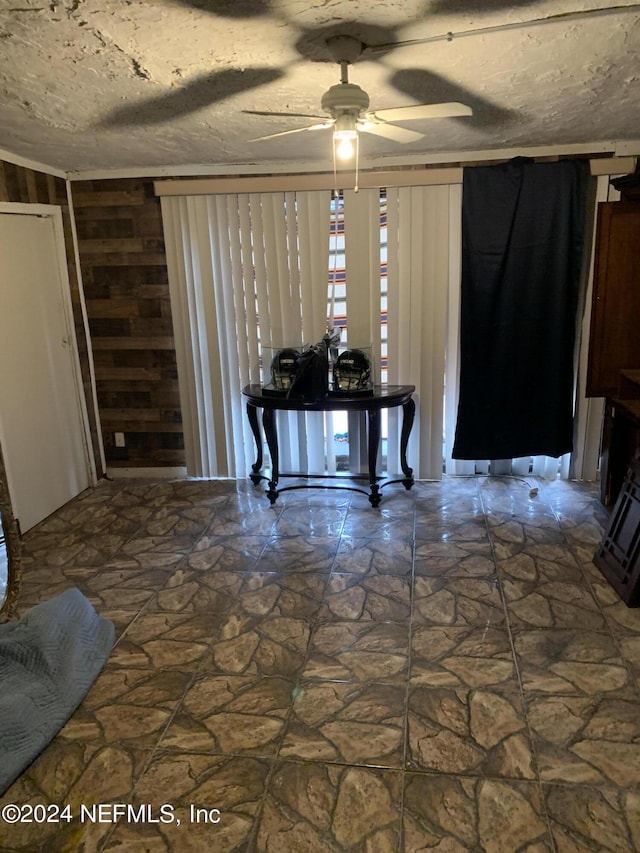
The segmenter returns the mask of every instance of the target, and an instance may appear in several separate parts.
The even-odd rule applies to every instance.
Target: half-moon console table
[[[309,403],[302,400],[264,394],[260,384],[250,384],[243,388],[249,422],[256,442],[257,457],[249,476],[256,486],[262,479],[268,482],[267,496],[271,504],[275,503],[279,493],[296,488],[348,488],[368,495],[369,501],[373,507],[379,506],[382,496],[380,490],[391,483],[402,483],[408,491],[414,483],[413,470],[407,465],[406,454],[407,446],[415,415],[415,403],[412,397],[415,385],[394,385],[376,386],[372,394],[330,394],[319,402]],[[368,492],[363,488],[325,485],[297,485],[278,488],[279,477],[307,477],[311,479],[329,479],[334,475],[310,474],[280,474],[276,417],[276,411],[363,411],[367,413],[368,465]],[[400,443],[400,455],[403,478],[384,479],[376,473],[376,464],[381,436],[381,409],[403,407],[403,416]],[[257,413],[257,409],[262,409],[264,431],[271,458],[271,471],[269,477],[260,473],[263,465],[262,441]],[[357,479],[359,475],[350,475],[350,479]]]

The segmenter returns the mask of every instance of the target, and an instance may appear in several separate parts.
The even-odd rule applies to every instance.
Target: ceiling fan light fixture
[[[336,117],[333,135],[333,140],[336,157],[342,161],[349,160],[354,156],[358,143],[358,133],[356,125],[356,118],[352,115],[344,113]]]
[[[351,115],[341,115],[336,118],[332,137],[333,149],[334,178],[337,190],[337,160],[346,165],[352,163],[355,171],[355,183],[354,190],[358,192],[359,152],[359,136],[356,116]]]
[[[357,142],[357,132],[355,131],[351,134],[350,132],[348,135],[339,133],[334,133],[334,142],[336,150],[336,157],[341,160],[344,161],[350,160],[354,155]]]

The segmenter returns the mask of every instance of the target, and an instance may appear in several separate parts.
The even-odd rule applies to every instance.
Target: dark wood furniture
[[[640,458],[640,370],[621,372],[620,396],[606,398],[602,443],[601,464],[601,500],[606,507],[615,503],[628,470],[633,461]]]
[[[622,192],[622,201],[599,203],[595,246],[593,291],[586,396],[605,397],[605,412],[602,437],[600,475],[601,479],[601,500],[608,506],[615,503],[630,464],[640,453],[640,265],[637,260],[640,243],[640,199],[637,194],[640,178],[635,174],[611,181]]]
[[[594,556],[594,563],[607,580],[629,607],[639,606],[640,602],[640,464],[637,460],[632,462],[628,469],[600,547]]]
[[[402,483],[408,491],[414,482],[412,469],[407,464],[406,451],[415,413],[415,403],[412,396],[416,386],[410,385],[398,385],[376,386],[372,395],[354,394],[330,394],[318,403],[308,403],[301,400],[264,394],[261,385],[251,384],[243,388],[249,422],[256,442],[257,457],[249,476],[256,486],[262,479],[268,482],[267,496],[273,506],[280,492],[300,488],[346,488],[366,494],[372,507],[380,505],[382,488],[393,483]],[[299,473],[282,474],[279,470],[279,457],[276,418],[277,411],[330,411],[367,412],[368,490],[338,483],[308,484],[279,487],[279,478],[284,477],[302,477],[315,480],[336,479],[335,475]],[[377,475],[376,466],[381,434],[381,410],[400,406],[403,410],[403,417],[400,444],[401,465],[404,476],[393,479]],[[261,473],[263,462],[262,441],[257,412],[258,408],[263,410],[262,420],[271,459],[271,469],[269,477]],[[348,480],[361,479],[363,475],[349,474]]]
[[[586,396],[618,397],[620,371],[640,367],[640,264],[638,260],[638,248],[640,244],[640,202],[605,202],[599,205],[594,263],[594,277]]]
[[[606,397],[601,454],[601,500],[607,506],[614,504],[609,523],[601,544],[594,556],[594,563],[628,606],[640,605],[640,266],[638,262],[638,247],[640,243],[640,173],[611,180],[614,187],[621,192],[622,201],[599,204],[594,263],[594,280],[586,395]]]

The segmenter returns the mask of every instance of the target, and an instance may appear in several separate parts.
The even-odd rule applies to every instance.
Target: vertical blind
[[[448,294],[459,289],[461,185],[387,188],[388,376],[389,383],[410,383],[416,386],[416,424],[410,438],[408,458],[416,477],[423,479],[441,479],[443,470],[445,347],[449,311]],[[399,470],[398,448],[399,444],[399,412],[389,412],[389,455],[395,454],[389,468]]]
[[[326,321],[328,244],[329,240],[329,192],[320,192],[162,197],[162,205],[184,429],[187,470],[192,477],[242,477],[255,459],[255,449],[242,403],[241,388],[249,382],[261,382],[260,346],[284,346],[315,339],[324,332]],[[322,414],[278,413],[282,470],[305,470],[324,454]]]
[[[162,198],[188,471],[193,476],[242,476],[253,462],[254,448],[239,392],[244,384],[262,380],[258,367],[261,347],[295,345],[317,341],[326,329],[330,230],[330,193],[311,192],[171,197]],[[449,288],[457,286],[459,245],[460,187],[456,186],[388,188],[386,240],[387,264],[388,379],[391,383],[416,385],[417,415],[409,449],[409,461],[417,478],[440,478],[442,473],[444,346]],[[381,263],[380,190],[345,191],[344,204],[348,345],[371,346],[376,364],[381,361]],[[331,461],[324,435],[332,433],[331,421],[320,413],[278,413],[282,471],[323,471]],[[349,423],[350,470],[359,470],[364,457],[364,431],[356,416]],[[399,412],[389,412],[389,470],[399,470]]]

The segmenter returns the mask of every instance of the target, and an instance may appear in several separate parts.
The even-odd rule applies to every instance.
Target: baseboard
[[[106,477],[110,479],[128,479],[132,478],[139,479],[187,479],[187,474],[186,467],[145,467],[140,468],[116,467],[107,467]]]

